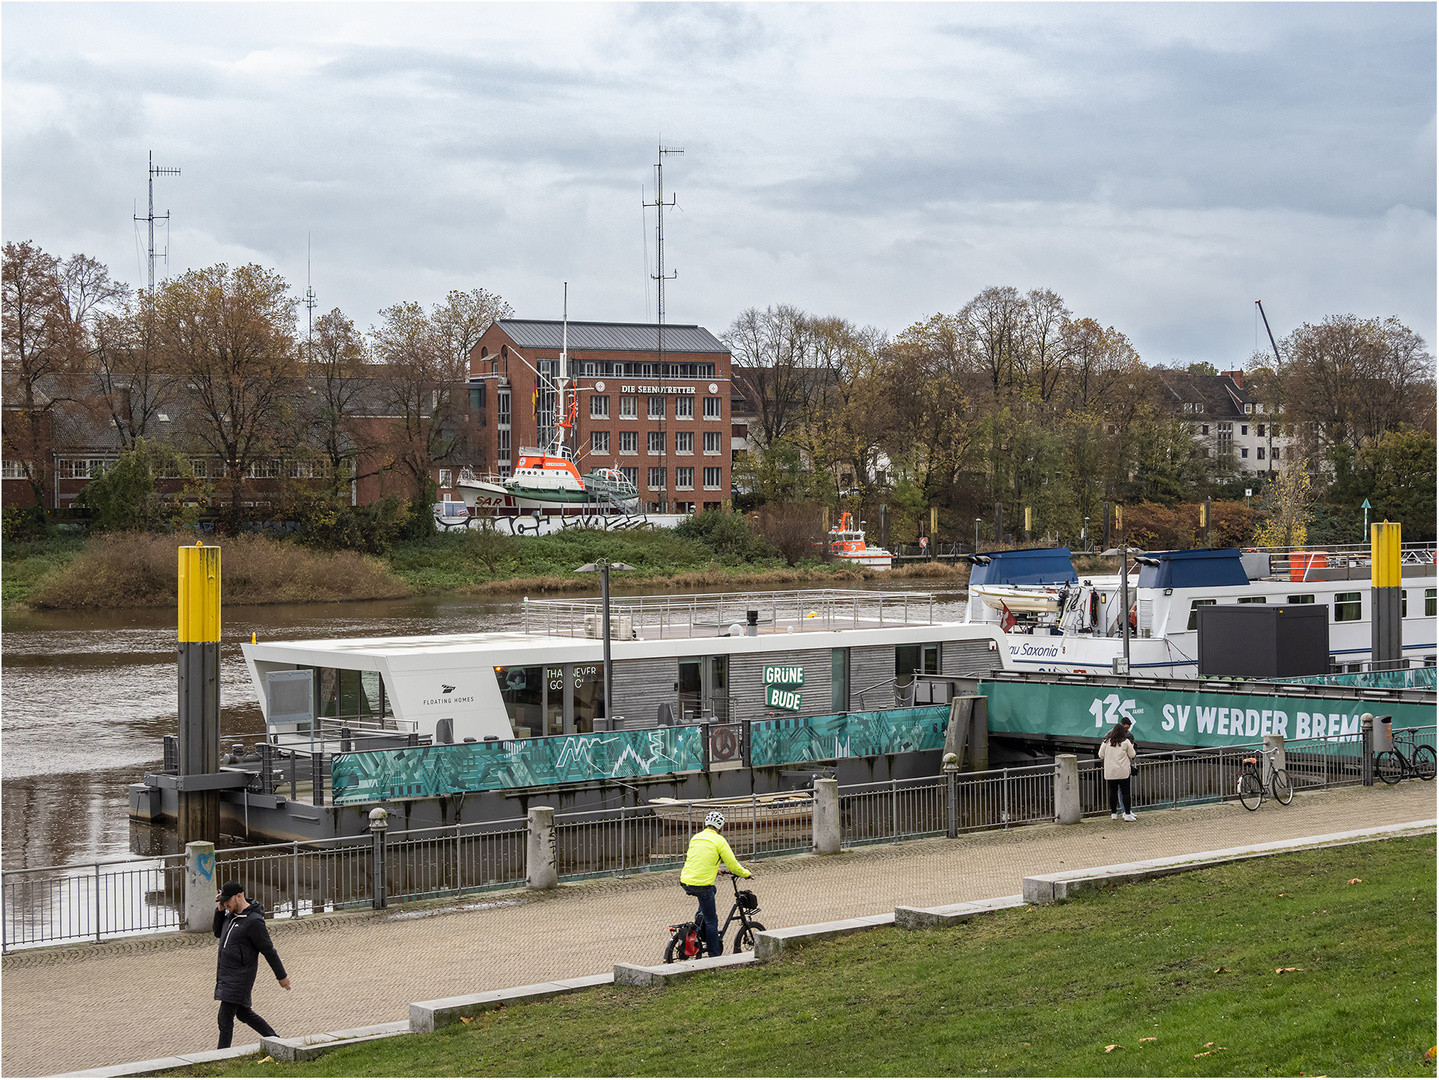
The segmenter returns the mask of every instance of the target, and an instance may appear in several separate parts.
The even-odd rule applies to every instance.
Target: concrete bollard
[[[838,854],[841,850],[842,842],[837,779],[822,778],[814,780],[813,829],[812,847],[814,854]]]
[[[1266,753],[1262,782],[1266,786],[1270,784],[1272,773],[1268,752],[1274,750],[1278,751],[1273,758],[1273,769],[1285,769],[1285,737],[1278,735],[1265,735],[1263,739],[1263,747]]]
[[[526,888],[535,890],[555,887],[558,881],[555,846],[555,809],[551,807],[536,806],[530,808],[528,813],[526,858],[527,862]]]
[[[1070,825],[1077,824],[1082,820],[1082,809],[1078,771],[1078,760],[1075,754],[1057,754],[1055,760],[1054,785],[1054,800],[1056,821],[1060,824]]]
[[[189,932],[212,932],[216,901],[215,897],[221,885],[216,880],[215,844],[207,841],[193,841],[185,845],[185,873],[183,917],[182,928]]]

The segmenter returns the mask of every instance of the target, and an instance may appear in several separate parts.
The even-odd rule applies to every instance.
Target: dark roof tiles
[[[659,341],[657,324],[570,322],[568,326],[568,340],[570,351],[581,350],[656,353]],[[518,347],[558,351],[562,347],[564,325],[561,321],[504,319],[497,323]],[[728,349],[709,331],[697,325],[665,324],[663,342],[665,353],[728,353]]]

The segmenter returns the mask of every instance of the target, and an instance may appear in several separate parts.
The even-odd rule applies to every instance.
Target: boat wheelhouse
[[[1220,604],[1321,605],[1328,611],[1330,671],[1364,671],[1371,664],[1371,557],[1368,545],[1325,549],[1207,549],[1133,553],[1128,570],[1129,612],[1124,611],[1119,575],[1076,575],[1067,547],[974,555],[966,617],[971,624],[994,625],[1002,631],[1008,666],[1027,671],[1106,674],[1123,652],[1123,619],[1130,623],[1130,670],[1136,674],[1184,678],[1197,678],[1199,608]],[[1401,554],[1401,618],[1405,664],[1433,666],[1436,653],[1436,595],[1435,544],[1404,544]]]
[[[610,603],[613,703],[605,702],[601,603],[595,600],[527,601],[508,628],[452,635],[250,643],[242,648],[271,739],[277,742],[387,736],[442,744],[657,727],[701,719],[722,723],[739,719],[894,708],[915,703],[915,675],[976,676],[1004,666],[999,627],[937,621],[935,598],[928,593],[808,590],[796,592],[621,598]]]

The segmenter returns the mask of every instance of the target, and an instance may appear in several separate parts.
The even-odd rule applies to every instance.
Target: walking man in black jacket
[[[217,908],[212,929],[219,940],[219,949],[214,997],[221,1002],[218,1017],[220,1050],[231,1047],[236,1016],[263,1036],[274,1036],[275,1030],[251,1008],[251,993],[257,973],[259,955],[264,955],[282,988],[290,990],[290,981],[266,928],[262,904],[246,899],[242,885],[228,881],[217,895]]]

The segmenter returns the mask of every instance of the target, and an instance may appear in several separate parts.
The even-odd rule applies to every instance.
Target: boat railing
[[[1336,545],[1311,545],[1292,547],[1259,547],[1242,549],[1247,553],[1268,555],[1270,576],[1289,577],[1296,573],[1303,574],[1321,570],[1372,566],[1372,547],[1368,544],[1340,544]],[[1401,566],[1433,566],[1436,562],[1436,544],[1432,540],[1401,544],[1400,557]]]
[[[798,590],[794,591],[612,598],[610,603],[611,637],[629,638],[714,637],[753,629],[756,633],[769,634],[883,626],[932,625],[935,621],[935,595],[924,592],[892,592],[833,590]],[[523,631],[551,636],[602,637],[602,603],[596,599],[526,600],[522,607]]]

